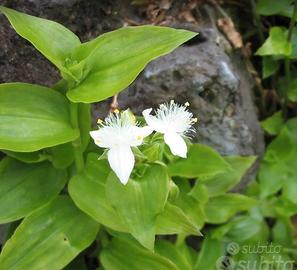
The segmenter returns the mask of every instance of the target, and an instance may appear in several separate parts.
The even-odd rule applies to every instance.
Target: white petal
[[[108,159],[110,166],[115,173],[119,179],[121,183],[125,185],[128,181],[134,166],[135,160],[133,153],[130,147],[131,146],[122,145],[120,146],[112,147],[108,152]]]
[[[152,108],[148,108],[150,109],[145,109],[142,113],[146,122],[151,129],[161,133],[165,133],[164,130],[164,126],[162,125],[162,121],[161,121],[155,116],[149,114],[152,112]]]
[[[142,127],[138,127],[136,126],[133,130],[133,139],[130,144],[132,146],[138,146],[142,144],[143,143],[143,139],[148,136],[153,132],[153,130],[152,128],[148,126]]]
[[[186,158],[187,154],[187,147],[185,142],[183,138],[179,134],[171,132],[167,132],[169,133],[165,133],[164,138],[165,142],[169,147],[173,155],[175,155],[179,156],[183,158]]]
[[[89,133],[90,135],[93,139],[96,145],[100,146],[98,147],[102,147],[106,148],[110,146],[107,142],[104,141],[102,137],[103,137],[102,134],[101,130],[96,130],[94,131],[90,131]]]

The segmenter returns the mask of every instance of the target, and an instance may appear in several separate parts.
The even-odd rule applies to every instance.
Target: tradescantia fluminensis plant
[[[86,43],[81,43],[76,35],[58,23],[24,14],[5,7],[0,7],[1,12],[6,16],[18,34],[27,40],[61,71],[62,80],[51,88],[24,83],[5,83],[0,85],[0,148],[7,156],[0,161],[0,224],[10,223],[11,229],[0,256],[0,269],[11,270],[56,270],[63,268],[95,241],[101,248],[94,256],[100,255],[100,262],[106,270],[121,269],[191,269],[200,264],[185,260],[191,252],[185,246],[183,259],[172,244],[163,240],[155,242],[155,236],[177,234],[181,246],[188,235],[197,235],[206,222],[216,224],[225,222],[237,212],[247,210],[255,205],[255,200],[242,195],[225,193],[238,183],[241,177],[254,161],[255,157],[223,157],[209,147],[198,144],[190,144],[186,136],[193,131],[192,125],[196,120],[185,106],[177,104],[173,101],[168,104],[162,104],[152,115],[152,109],[146,109],[139,120],[128,110],[111,114],[103,121],[98,121],[98,129],[91,130],[90,106],[92,102],[98,102],[114,95],[129,85],[150,61],[171,51],[197,34],[189,31],[153,26],[128,27],[104,34]],[[218,212],[218,206],[225,204],[224,212]],[[73,265],[66,269],[86,269]],[[192,186],[190,179],[200,179]]]

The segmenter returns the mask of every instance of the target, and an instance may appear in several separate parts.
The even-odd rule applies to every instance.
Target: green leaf
[[[232,168],[229,172],[218,174],[208,179],[204,183],[207,189],[210,196],[216,196],[225,193],[238,184],[247,171],[252,165],[255,162],[256,158],[255,156],[244,157],[238,156],[229,156],[224,159],[229,163]]]
[[[106,248],[104,248],[100,255],[100,260],[105,270],[139,270],[150,270],[154,269],[159,270],[183,270],[185,269],[180,269],[171,261],[167,258],[160,255],[156,253],[151,252],[141,246],[135,241],[128,239],[113,238],[113,239]]]
[[[293,102],[297,102],[297,79],[293,79],[288,83],[290,84],[287,84],[286,92],[289,100]]]
[[[264,233],[263,226],[265,227],[263,220],[255,218],[249,215],[244,215],[236,217],[229,222],[215,229],[212,233],[212,237],[220,240],[224,237],[225,240],[232,242],[240,243],[244,243],[248,241],[251,242],[258,242],[263,236],[265,240],[268,235]]]
[[[283,184],[283,191],[282,196],[286,199],[296,204],[297,204],[297,179],[296,166],[294,167],[295,171],[296,172],[292,172]]]
[[[156,231],[156,219],[159,214],[163,212],[169,190],[169,179],[165,167],[160,165],[152,165],[147,168],[143,175],[130,179],[127,185],[122,185],[114,173],[110,174],[107,180],[106,192],[109,200],[115,208],[119,215],[126,223],[131,234],[145,247],[153,251]]]
[[[117,231],[128,232],[127,224],[122,220],[107,198],[105,186],[107,177],[111,171],[106,159],[102,160],[98,160],[98,155],[92,153],[88,155],[86,166],[82,172],[72,177],[69,183],[68,188],[70,195],[77,206],[83,211],[105,226]]]
[[[260,188],[261,198],[265,198],[279,191],[282,187],[284,182],[287,181],[287,169],[285,165],[281,163],[264,161],[261,163],[260,170],[258,176],[258,177],[260,184]]]
[[[296,145],[294,141],[294,131],[284,126],[282,130],[278,136],[272,142],[268,147],[265,154],[264,159],[260,167],[259,175],[258,176],[260,184],[261,197],[264,198],[279,191],[285,184],[287,192],[289,193],[285,192],[289,198],[294,200],[290,194],[293,192],[297,175],[296,170],[297,163],[295,157],[297,153],[297,149]],[[288,189],[291,185],[291,190],[289,191]]]
[[[274,161],[278,162],[280,161],[289,160],[293,157],[295,145],[291,133],[288,128],[284,126],[281,131],[279,135],[273,140],[267,148],[264,158],[265,161],[274,162]]]
[[[204,205],[197,200],[191,196],[188,195],[183,192],[181,192],[178,199],[176,203],[184,212],[188,218],[197,228],[201,229],[203,226],[205,222],[205,214],[203,208]]]
[[[71,143],[67,143],[65,144],[57,145],[57,146],[47,149],[47,153],[48,152],[50,156],[48,158],[52,163],[54,167],[59,168],[66,168],[70,166],[73,163],[74,159],[74,152],[73,147]]]
[[[72,32],[63,26],[55,22],[48,20],[32,16],[1,6],[0,7],[0,11],[5,14],[8,19],[18,34],[27,40],[48,59],[60,69],[64,71],[67,71],[65,67],[67,58],[70,62],[70,57],[72,50],[81,44],[79,38]]]
[[[202,247],[195,265],[194,270],[202,270],[200,269],[206,270],[210,270],[217,269],[216,264],[219,258],[220,259],[224,254],[224,250],[223,243],[220,241],[213,239],[208,235],[206,235],[203,242]]]
[[[199,228],[184,212],[183,210],[175,205],[168,203],[166,203],[164,210],[157,218],[156,223],[156,228],[157,234],[162,234],[166,235],[175,234],[181,234],[190,235],[188,234],[196,235],[200,235]]]
[[[279,62],[277,60],[270,56],[266,56],[262,58],[262,75],[263,79],[265,79],[271,76],[276,73],[276,72],[279,68]]]
[[[287,33],[285,29],[280,27],[275,26],[270,28],[269,36],[261,47],[257,50],[256,54],[259,55],[263,56],[270,55],[279,55],[290,56],[292,52],[292,46],[287,40]]]
[[[116,231],[125,232],[129,231],[128,227],[124,220],[119,215],[113,207],[111,203],[106,196],[106,179],[110,172],[109,166],[106,160],[98,160],[98,155],[91,153],[88,156],[86,165],[83,172],[73,177],[70,181],[68,187],[69,192],[76,205],[83,211],[100,223]],[[192,223],[181,209],[171,204],[166,203],[164,210],[157,218],[156,223],[156,230],[157,234],[174,234],[178,233],[193,234],[198,234],[198,228]]]
[[[16,152],[4,150],[0,150],[8,156],[23,162],[26,163],[38,163],[47,160],[49,156],[48,155],[48,154],[42,151],[28,152]]]
[[[202,204],[208,203],[207,202],[209,198],[209,194],[207,189],[206,186],[199,181],[197,181],[194,186],[188,194],[189,195],[196,199],[196,200]]]
[[[55,169],[47,162],[31,165],[26,164],[7,158],[7,160],[3,160],[1,161],[4,165],[0,173],[0,223],[7,223],[21,218],[29,214],[34,210],[47,203],[55,197],[57,196],[64,186],[67,180],[65,171]]]
[[[185,270],[192,270],[192,268],[190,264],[187,260],[187,258],[182,255],[177,248],[177,247],[170,242],[165,240],[161,240],[156,242],[156,252],[162,256],[169,259],[172,262],[180,269]]]
[[[185,159],[179,159],[173,163],[169,164],[169,172],[171,176],[177,176],[189,178],[202,178],[202,179],[211,177],[217,174],[229,171],[230,165],[216,151],[209,147],[205,145],[199,144],[194,144],[189,147],[188,157]]]
[[[13,235],[5,245],[0,256],[0,269],[11,270],[22,270],[26,269],[35,270],[45,269],[58,270],[65,266],[84,249],[89,246],[96,236],[99,225],[79,210],[78,210],[67,196],[63,196],[56,199],[51,203],[36,211],[31,215],[25,218]]]
[[[68,98],[74,102],[90,103],[100,101],[116,94],[131,84],[137,76],[151,60],[168,53],[197,34],[186,30],[178,30],[165,27],[153,26],[139,26],[135,27],[126,27],[104,34],[93,40],[83,44],[75,50],[72,55],[72,59],[76,59],[79,64],[68,67],[72,73],[79,73],[81,77],[81,83],[67,93]]]
[[[230,194],[221,195],[214,197],[210,198],[208,202],[205,206],[206,219],[208,223],[217,224],[226,222],[228,219],[237,213],[243,211],[248,210],[256,205],[257,201],[253,199],[243,195],[234,193],[228,193]]]
[[[258,14],[267,16],[274,15],[280,15],[284,16],[289,17],[291,18],[293,14],[293,8],[292,3],[293,5],[294,0],[259,0],[256,5],[256,9]]]
[[[276,135],[279,134],[284,124],[284,120],[283,116],[282,111],[278,111],[271,116],[267,118],[263,121],[261,123],[262,128],[268,133],[272,135]]]
[[[282,219],[278,219],[272,229],[273,240],[274,242],[282,245],[288,247],[288,246],[292,246],[294,238],[294,227],[292,223],[290,218],[284,218]]]
[[[73,129],[69,123],[69,103],[61,94],[51,89],[35,85],[20,83],[9,83],[5,84],[0,84],[0,149],[22,152],[30,152],[68,142],[74,140],[78,135],[78,131]]]

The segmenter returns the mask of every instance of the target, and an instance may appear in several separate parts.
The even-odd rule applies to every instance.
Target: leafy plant
[[[243,194],[236,193],[235,188],[256,160],[256,156],[223,156],[208,146],[191,142],[186,138],[196,120],[188,109],[189,104],[181,105],[174,103],[162,104],[154,111],[150,108],[144,110],[143,117],[136,118],[130,110],[111,113],[105,120],[98,120],[98,130],[91,127],[91,104],[113,96],[128,86],[151,60],[168,53],[197,34],[189,31],[156,26],[125,27],[102,35],[88,42],[81,43],[78,37],[68,29],[57,23],[18,12],[1,6],[0,11],[6,16],[15,30],[59,69],[62,79],[51,88],[19,82],[0,84],[0,149],[6,155],[0,162],[0,224],[9,224],[4,247],[0,255],[0,269],[10,270],[71,269],[87,269],[85,260],[96,259],[99,269],[114,270],[136,269],[211,270],[226,266],[246,267],[243,269],[268,269],[259,264],[263,258],[277,270],[276,260],[268,250],[252,252],[248,249],[270,244],[274,248],[281,247],[277,255],[280,262],[285,263],[296,259],[293,218],[297,213],[296,157],[297,149],[297,122],[288,110],[289,104],[296,101],[296,85],[294,63],[297,54],[296,49],[297,32],[294,25],[297,17],[297,3],[292,10],[293,0],[274,1],[258,0],[256,7],[257,16],[284,16],[292,21],[287,29],[284,25],[275,25],[269,29],[267,38],[255,53],[262,58],[264,80],[276,79],[280,106],[261,124],[271,141],[262,160],[257,178]],[[253,263],[253,268],[242,263]]]

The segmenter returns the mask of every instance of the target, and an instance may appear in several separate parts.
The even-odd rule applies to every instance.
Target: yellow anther
[[[196,118],[194,118],[191,120],[193,123],[197,123],[198,121],[198,119]]]
[[[103,120],[99,119],[97,120],[97,124],[102,124],[103,122]]]
[[[173,98],[170,102],[171,105],[174,104],[174,101]]]
[[[190,104],[191,103],[187,102],[184,104],[186,107],[190,106]]]
[[[115,109],[113,112],[117,114],[120,112],[118,109]]]
[[[138,135],[136,139],[139,140],[143,139],[142,138],[142,136]]]

